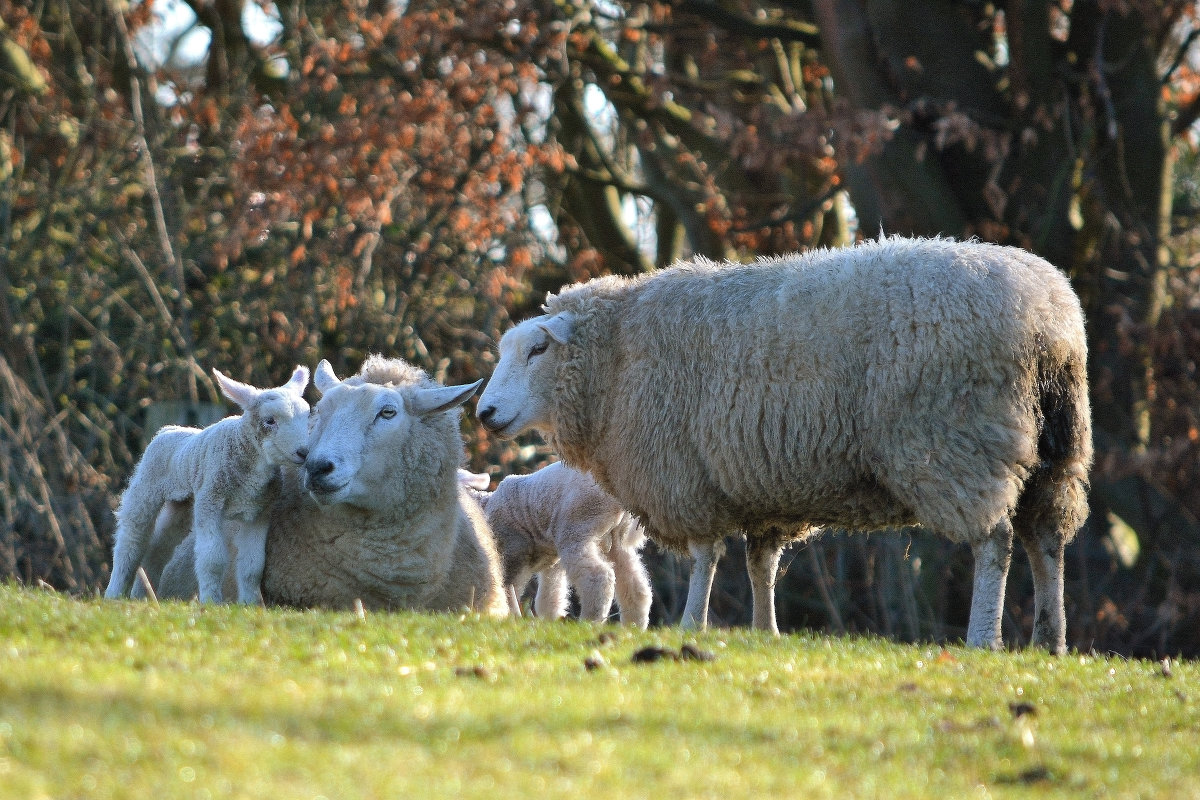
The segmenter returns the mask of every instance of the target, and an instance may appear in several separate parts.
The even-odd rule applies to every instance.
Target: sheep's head
[[[502,337],[499,348],[499,361],[477,406],[477,415],[483,425],[491,432],[509,439],[531,429],[550,434],[555,432],[552,399],[557,369],[562,360],[564,347],[572,335],[575,320],[570,313],[560,313],[552,316],[540,316],[525,321],[510,330]]]
[[[297,464],[304,463],[308,435],[309,404],[302,398],[309,381],[309,369],[297,366],[288,382],[282,386],[270,389],[260,389],[231,379],[214,369],[213,374],[223,394],[243,409],[244,421],[251,426],[254,438],[267,462],[277,465],[288,463]]]
[[[480,383],[446,387],[431,384],[426,379],[416,383],[390,384],[373,383],[356,377],[340,381],[327,361],[321,360],[313,380],[323,397],[312,409],[309,442],[309,453],[305,465],[304,485],[314,500],[323,505],[342,503],[371,506],[388,499],[382,492],[383,487],[403,482],[404,476],[397,473],[407,469],[430,469],[420,456],[411,453],[411,442],[418,426],[429,426],[436,415],[458,407],[476,392]],[[461,451],[456,423],[454,439]]]

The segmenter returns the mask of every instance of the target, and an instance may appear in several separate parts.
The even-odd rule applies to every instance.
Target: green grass
[[[275,798],[531,797],[551,793],[570,798],[803,797],[1200,797],[1200,664],[1160,663],[1075,655],[1055,659],[1041,652],[983,653],[956,647],[902,646],[871,638],[771,637],[743,629],[688,635],[672,627],[639,632],[613,626],[418,614],[346,614],[89,600],[0,585],[0,798],[256,797]],[[650,643],[677,649],[686,641],[714,654],[714,659],[633,664],[631,654]],[[1030,704],[1035,712],[1015,717],[1012,705]],[[584,662],[598,653],[604,664],[589,671]]]

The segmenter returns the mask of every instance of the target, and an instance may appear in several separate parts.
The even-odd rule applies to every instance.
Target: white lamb
[[[606,491],[641,520],[651,538],[670,547],[710,545],[741,528],[753,547],[766,535],[804,535],[811,524],[860,531],[919,524],[973,545],[975,572],[967,644],[999,647],[1004,590],[1015,531],[1030,558],[1036,598],[1032,642],[1064,652],[1063,549],[1087,516],[1087,475],[1092,456],[1084,326],[1080,303],[1063,273],[1021,249],[941,239],[882,239],[851,248],[792,255],[745,265],[698,260],[632,279],[605,277],[565,289],[545,302],[545,315],[515,326],[501,341],[499,363],[477,406],[479,419],[503,437],[539,429],[568,465],[589,471]],[[711,587],[694,578],[684,619],[697,624]]]
[[[642,527],[586,474],[556,462],[528,475],[505,476],[494,492],[475,494],[483,506],[501,557],[505,586],[513,586],[518,596],[536,573],[539,580],[533,608],[539,617],[551,619],[566,615],[568,582],[577,591],[581,620],[606,621],[615,595],[623,622],[647,628],[652,590],[639,552],[646,539]],[[461,475],[465,485],[472,484]]]
[[[302,398],[310,376],[306,368],[298,366],[285,386],[262,390],[231,379],[214,369],[213,374],[223,394],[243,409],[243,415],[226,418],[203,429],[166,425],[153,437],[135,470],[118,508],[112,574],[104,596],[112,598],[127,597],[154,533],[156,539],[171,538],[171,531],[185,532],[177,517],[191,509],[191,527],[195,532],[195,575],[202,602],[220,602],[223,598],[222,582],[229,559],[229,523],[239,522],[230,538],[236,549],[236,573],[238,602],[260,603],[260,585],[263,569],[271,484],[278,482],[281,464],[303,464],[308,433],[308,403]],[[155,542],[160,549],[173,549],[174,543]]]
[[[442,386],[407,361],[372,355],[363,364],[358,374],[339,381],[328,362],[322,360],[314,374],[314,384],[323,397],[313,406],[305,466],[284,468],[279,491],[271,503],[262,593],[266,604],[308,608],[422,609],[432,611],[458,611],[467,608],[498,617],[508,614],[498,554],[481,507],[458,481],[457,470],[464,457],[459,408],[480,385]],[[190,598],[196,590],[190,563],[193,554],[185,541],[161,573],[159,597]]]

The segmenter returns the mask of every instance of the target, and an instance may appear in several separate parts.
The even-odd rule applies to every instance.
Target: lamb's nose
[[[309,451],[307,447],[300,447],[295,452],[296,457],[301,461],[306,461]]]
[[[495,414],[496,412],[496,407],[490,405],[477,411],[477,417],[483,424],[487,425]]]
[[[328,458],[321,458],[313,460],[306,460],[305,468],[311,480],[315,480],[322,477],[327,476],[334,471],[334,464]]]

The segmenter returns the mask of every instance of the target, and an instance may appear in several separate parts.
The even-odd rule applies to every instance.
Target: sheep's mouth
[[[505,432],[510,429],[515,421],[515,418],[504,423],[498,424],[491,422],[482,423],[485,428],[491,433],[502,437],[506,437],[509,435]]]
[[[306,481],[306,488],[310,495],[318,504],[327,505],[337,502],[337,498],[342,494],[348,484],[344,483],[336,486],[332,486],[322,483],[314,483]]]

